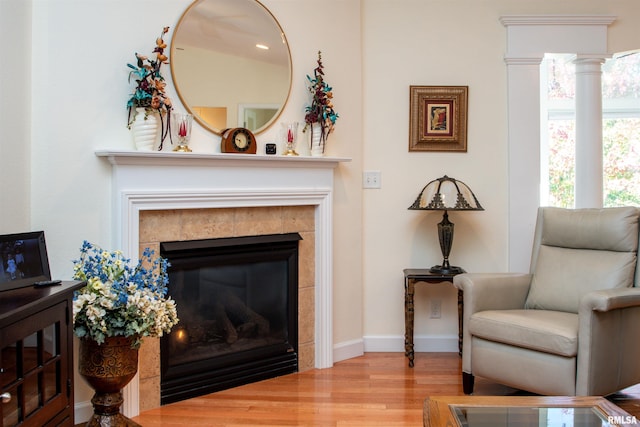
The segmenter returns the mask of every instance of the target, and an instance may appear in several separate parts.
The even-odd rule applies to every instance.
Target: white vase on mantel
[[[136,107],[136,115],[131,127],[133,136],[134,144],[137,150],[142,151],[154,151],[158,137],[158,119],[155,113],[147,113],[145,107]]]
[[[312,123],[311,130],[311,146],[310,153],[311,151],[311,156],[320,157],[324,156],[324,152],[323,147],[321,135],[322,131],[320,123],[314,122],[316,123]]]

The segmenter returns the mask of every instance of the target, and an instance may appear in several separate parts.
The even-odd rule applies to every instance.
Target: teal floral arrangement
[[[108,252],[85,240],[80,250],[80,258],[74,261],[74,279],[87,282],[84,287],[75,292],[73,300],[73,332],[80,338],[89,338],[100,344],[109,336],[135,337],[134,346],[139,347],[142,337],[160,337],[178,323],[175,301],[167,296],[168,273],[167,275],[168,260],[160,257],[154,257],[154,251],[146,248],[136,266],[132,266],[129,259],[126,259],[120,251]]]
[[[335,124],[339,116],[335,110],[332,102],[333,96],[332,87],[328,85],[324,79],[324,67],[322,62],[321,51],[318,52],[317,66],[314,70],[314,76],[306,76],[309,84],[308,89],[311,95],[311,104],[305,108],[305,124],[303,132],[310,128],[312,139],[314,130],[312,124],[319,123],[320,141],[323,153],[329,135],[333,132]]]
[[[162,37],[169,31],[169,27],[164,27],[161,34],[156,40],[156,45],[152,52],[155,54],[155,59],[140,54],[135,52],[136,65],[128,63],[127,65],[130,69],[128,80],[130,84],[133,78],[136,85],[127,102],[128,116],[127,126],[130,128],[135,118],[134,110],[141,107],[145,109],[145,121],[149,114],[156,112],[159,113],[161,124],[161,141],[162,143],[170,132],[170,112],[172,108],[172,104],[170,99],[166,93],[166,83],[164,78],[161,73],[161,66],[168,63],[168,57],[163,53],[167,46]]]

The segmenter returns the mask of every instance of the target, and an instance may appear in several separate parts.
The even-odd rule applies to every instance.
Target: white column
[[[603,176],[602,165],[603,159],[602,136],[602,95],[601,78],[602,72],[601,67],[605,59],[600,55],[596,57],[586,57],[580,54],[575,61],[576,67],[576,141],[575,208],[601,208],[603,204]]]
[[[504,58],[508,68],[508,99],[509,179],[508,199],[509,213],[509,271],[528,271],[533,237],[532,231],[535,225],[540,191],[540,119],[540,83],[539,72],[542,56],[523,58]]]

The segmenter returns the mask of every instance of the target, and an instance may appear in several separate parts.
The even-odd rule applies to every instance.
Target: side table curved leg
[[[414,331],[413,333],[414,325],[414,302],[415,282],[411,279],[405,277],[405,356],[408,357],[409,363],[409,367],[414,367],[414,344],[413,339]]]

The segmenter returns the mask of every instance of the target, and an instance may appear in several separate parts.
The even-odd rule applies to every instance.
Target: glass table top
[[[502,407],[486,407],[452,406],[451,409],[461,426],[466,427],[593,427],[611,427],[618,424],[611,424],[609,418],[594,407]]]

